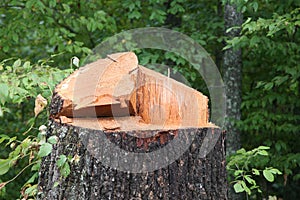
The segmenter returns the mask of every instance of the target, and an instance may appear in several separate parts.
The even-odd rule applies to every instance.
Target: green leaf
[[[232,32],[231,31],[236,29],[240,29],[240,26],[233,26],[235,27],[231,27],[226,30],[226,33]]]
[[[16,135],[15,137],[10,138],[8,142],[7,142],[5,146],[7,146],[13,142],[17,139]]]
[[[240,193],[244,191],[244,188],[243,188],[241,183],[239,182],[238,182],[233,185],[235,186],[233,186],[236,193]]]
[[[273,88],[274,84],[273,82],[270,82],[264,85],[264,90],[271,90]]]
[[[49,2],[49,6],[52,8],[56,6],[56,0],[50,0]]]
[[[275,149],[279,152],[281,150],[281,146],[279,142],[278,141],[275,145]]]
[[[267,150],[271,148],[267,146],[266,146],[260,146],[256,149],[261,150]]]
[[[81,51],[87,54],[92,54],[92,50],[86,47],[84,47],[80,50],[83,50]]]
[[[25,139],[24,139],[20,145],[22,150],[22,153],[25,154],[28,152],[30,147],[32,143],[31,139],[27,138]]]
[[[257,2],[253,2],[252,6],[254,10],[254,12],[257,12],[258,8],[258,6],[259,6]]]
[[[52,136],[48,138],[48,142],[51,144],[56,144],[58,140],[58,137],[56,136]]]
[[[14,33],[13,35],[12,33],[12,37],[13,41],[18,42],[19,38],[18,34]]]
[[[258,188],[257,191],[260,193],[262,193],[262,190]]]
[[[274,176],[270,170],[266,169],[264,171],[263,169],[263,174],[267,181],[272,182],[274,181]]]
[[[14,63],[12,67],[14,68],[12,69],[14,69],[18,68],[21,64],[21,60],[19,59],[17,59]]]
[[[132,11],[134,12],[129,13],[128,18],[131,19],[138,19],[142,16],[140,12],[136,10]]]
[[[31,187],[29,187],[25,190],[25,194],[32,196],[36,194],[37,192],[37,184],[32,185]]]
[[[31,171],[38,171],[40,168],[41,160],[38,161],[40,162],[38,162],[32,166]]]
[[[57,187],[59,184],[59,182],[56,182],[53,184],[53,188]]]
[[[62,4],[63,7],[66,12],[66,13],[70,13],[70,6],[66,4]]]
[[[3,49],[4,52],[8,52],[10,48],[8,47],[10,46],[4,46]]]
[[[300,180],[300,174],[297,174],[293,176],[293,181],[297,181]]]
[[[56,163],[59,168],[61,175],[66,178],[70,173],[70,167],[67,161],[68,161],[68,158],[64,155],[60,155],[60,156],[57,162]]]
[[[9,136],[3,134],[1,135],[0,136],[0,145],[3,141],[8,140],[11,138]]]
[[[8,171],[10,167],[10,161],[12,160],[8,159],[0,159],[0,175],[6,174]]]
[[[254,168],[252,168],[252,173],[256,175],[260,175],[260,174],[259,170],[258,170]]]
[[[250,47],[252,47],[257,44],[260,40],[261,39],[257,36],[253,36],[250,41]]]
[[[67,161],[60,170],[61,173],[64,178],[66,178],[70,173],[70,167]]]
[[[249,189],[244,181],[241,181],[241,184],[243,188],[248,194],[249,196],[251,194],[251,190]]]
[[[68,158],[64,155],[60,155],[59,158],[56,163],[59,168],[60,168],[66,163],[67,159]]]
[[[25,184],[27,184],[34,183],[34,182],[38,177],[38,172],[35,173],[29,178]]]
[[[243,173],[245,171],[241,170],[237,170],[234,172],[234,176],[238,176],[238,175]]]
[[[30,61],[26,61],[23,65],[24,68],[27,69],[31,69],[32,68],[30,64]]]
[[[9,89],[8,85],[4,83],[0,83],[0,102],[3,106],[8,99],[9,93]]]
[[[26,3],[26,8],[31,9],[35,3],[35,0],[28,0]]]
[[[258,152],[259,155],[268,156],[268,152],[264,150],[262,150]]]
[[[273,168],[269,169],[269,171],[273,174],[282,174],[282,172],[277,169]]]
[[[256,181],[253,179],[248,175],[249,176],[244,176],[244,177],[247,181],[249,183],[253,185],[256,185]]]
[[[50,154],[52,150],[52,145],[49,143],[45,143],[41,145],[40,148],[39,153],[38,151],[38,156],[40,157],[44,157]]]
[[[243,148],[236,151],[237,154],[241,154],[246,153],[246,150]]]
[[[198,75],[194,72],[191,72],[190,77],[191,75],[191,80],[194,81],[196,80],[197,76]]]

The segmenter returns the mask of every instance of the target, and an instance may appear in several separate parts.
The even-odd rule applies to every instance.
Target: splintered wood
[[[63,103],[60,111],[52,117],[62,122],[78,126],[96,129],[109,130],[132,130],[155,129],[174,129],[190,127],[201,127],[214,126],[208,122],[208,98],[201,93],[183,84],[154,71],[138,65],[138,60],[135,54],[131,52],[109,54],[107,58],[98,60],[83,67],[76,71],[63,81],[56,88],[55,93],[61,98]]]

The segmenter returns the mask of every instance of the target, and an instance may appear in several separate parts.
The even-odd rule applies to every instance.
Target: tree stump
[[[39,180],[39,199],[133,199],[227,199],[227,190],[225,162],[224,136],[219,128],[208,122],[208,98],[199,92],[176,81],[139,65],[135,53],[128,52],[109,55],[105,58],[85,66],[76,71],[57,86],[50,107],[50,117],[48,126],[47,137],[55,135],[58,139],[50,155],[44,158],[41,165]],[[61,155],[65,155],[69,158],[70,174],[64,177],[57,163]]]

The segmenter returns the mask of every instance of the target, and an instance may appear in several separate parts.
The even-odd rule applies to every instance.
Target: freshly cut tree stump
[[[52,153],[41,162],[38,199],[132,199],[227,199],[227,191],[225,161],[224,136],[219,128],[208,122],[208,98],[199,92],[163,75],[138,65],[138,60],[134,53],[127,52],[113,54],[83,67],[76,71],[57,86],[50,107],[50,116],[47,134],[48,138],[54,135],[58,137],[58,142],[53,145]],[[63,154],[69,158],[70,174],[65,178],[56,163]]]

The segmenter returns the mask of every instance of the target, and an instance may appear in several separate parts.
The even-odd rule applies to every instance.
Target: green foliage
[[[60,171],[60,172],[65,179],[70,173],[70,167],[68,162],[68,158],[64,155],[60,155],[59,159],[58,159],[57,163],[56,163]]]
[[[10,64],[10,60],[5,60],[0,63],[1,68],[0,91],[1,96],[0,103],[3,108],[7,103],[18,104],[25,102],[30,98],[35,98],[39,93],[47,97],[50,99],[52,90],[57,82],[63,79],[70,70],[65,70],[63,71],[52,67],[47,64],[48,60],[41,60],[36,64],[32,64],[28,61],[22,63],[21,59],[18,59]],[[10,110],[3,110],[8,112]]]
[[[40,149],[38,153],[39,158],[40,157],[44,157],[50,154],[52,150],[52,145],[49,143],[43,143],[40,147]]]
[[[3,134],[0,135],[0,144],[3,144],[3,151],[8,152],[7,155],[1,155],[0,164],[0,174],[3,178],[0,184],[1,192],[1,196],[5,198],[11,198],[10,194],[6,194],[3,189],[14,183],[24,173],[30,169],[30,176],[25,179],[22,188],[22,194],[24,198],[30,196],[36,195],[37,190],[37,186],[36,182],[38,177],[38,172],[41,162],[41,158],[47,156],[52,150],[52,144],[56,144],[57,138],[51,136],[46,143],[45,135],[47,127],[41,124],[46,123],[47,112],[40,110],[34,114],[36,110],[31,102],[38,99],[40,93],[50,100],[54,86],[73,70],[61,70],[50,66],[51,59],[41,60],[34,64],[28,61],[23,62],[21,59],[0,61],[1,70],[0,79],[0,90],[1,96],[0,103],[0,107],[2,111],[1,121],[5,123],[4,125],[10,124],[10,117],[13,123],[21,117],[25,118],[24,114],[18,115],[14,106],[21,106],[24,113],[28,110],[30,114],[26,120],[28,125],[27,130],[23,128],[14,129],[15,134],[4,134],[4,128],[1,123],[0,129]],[[14,171],[19,173],[8,176],[7,175]],[[35,127],[40,127],[38,132]],[[24,135],[31,133],[28,137]],[[22,123],[18,126],[24,126]],[[8,128],[6,132],[10,131]],[[44,109],[42,107],[38,109]]]
[[[257,192],[261,193],[262,191],[260,186],[258,185],[256,180],[260,177],[260,178],[264,177],[267,181],[272,182],[274,181],[274,175],[279,174],[283,174],[279,170],[272,167],[264,167],[266,161],[270,159],[267,150],[271,149],[266,146],[260,146],[257,148],[255,148],[249,151],[247,151],[243,148],[239,150],[234,154],[229,157],[228,158],[227,170],[234,179],[232,182],[235,192],[239,193],[244,192],[248,195],[253,195],[253,193]]]
[[[0,58],[6,57],[8,55],[13,56],[28,57],[36,61],[36,58],[47,57],[58,52],[65,52],[65,55],[58,60],[65,64],[64,60],[74,54],[81,55],[90,53],[89,47],[93,47],[97,39],[105,37],[105,35],[95,34],[89,34],[98,30],[102,30],[109,25],[113,31],[114,20],[102,10],[96,11],[95,8],[101,6],[101,2],[92,4],[80,3],[73,1],[47,1],[35,0],[21,1],[5,0],[0,9],[2,13],[0,23],[5,24],[6,28],[0,30],[0,42],[2,46]],[[44,51],[40,51],[42,46]],[[77,16],[79,12],[81,15]]]
[[[299,47],[300,41],[299,25],[300,15],[300,3],[297,1],[286,1],[286,4],[279,3],[271,5],[272,1],[267,2],[259,2],[257,12],[246,10],[243,11],[246,19],[242,26],[242,35],[228,42],[227,48],[231,47],[243,49],[243,86],[242,121],[236,123],[242,132],[243,146],[248,149],[252,149],[259,144],[271,147],[269,154],[270,159],[264,164],[278,169],[283,172],[284,176],[276,180],[271,184],[267,184],[263,189],[273,192],[277,191],[277,196],[282,196],[287,199],[295,199],[299,198],[297,190],[299,190],[300,157],[299,146],[300,140],[299,136],[300,128],[300,115],[299,111],[300,107],[299,95],[300,87],[299,83],[300,79],[300,51]],[[268,181],[273,180],[273,171],[265,171],[263,174]],[[243,6],[250,7],[246,0]]]

